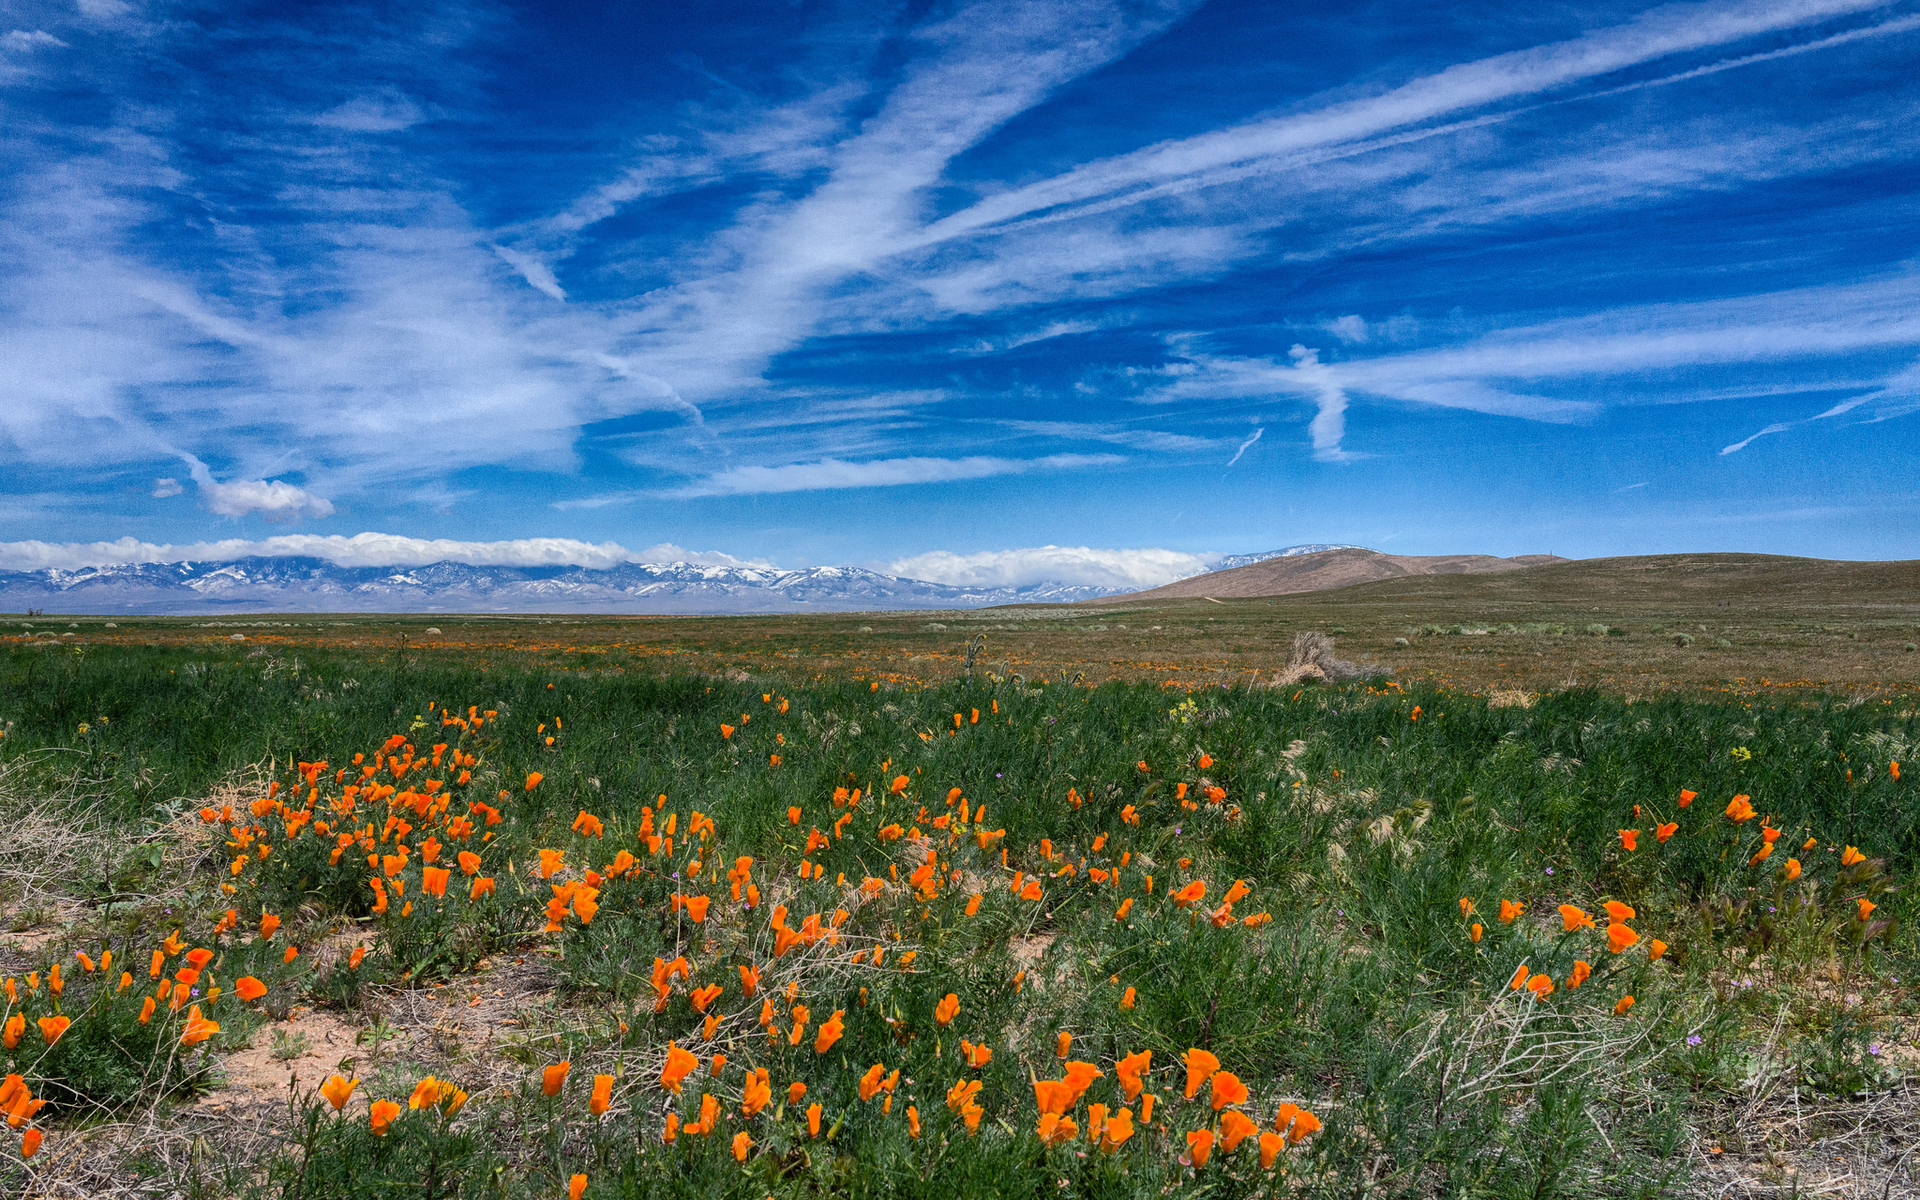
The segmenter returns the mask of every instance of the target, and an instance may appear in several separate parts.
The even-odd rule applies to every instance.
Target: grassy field
[[[1311,594],[1254,599],[1143,601],[1122,597],[1096,603],[947,612],[708,618],[489,615],[333,616],[310,614],[181,618],[0,617],[0,640],[201,650],[237,640],[278,655],[346,653],[384,664],[539,664],[555,669],[636,673],[746,673],[795,685],[845,679],[909,685],[956,680],[968,667],[1027,682],[1146,682],[1187,689],[1268,679],[1285,660],[1292,637],[1306,629],[1330,633],[1342,655],[1390,672],[1396,681],[1474,691],[1547,692],[1588,685],[1627,696],[1834,693],[1883,699],[1920,688],[1920,568],[1904,563],[1843,563],[1737,555],[1673,555],[1575,562],[1503,574],[1408,577]]]
[[[13,1131],[0,1155],[0,1186],[21,1194],[366,1195],[635,1196],[1724,1196],[1912,1194],[1920,1180],[1911,877],[1920,841],[1914,778],[1894,768],[1918,748],[1901,610],[1786,608],[1719,621],[1732,647],[1674,645],[1674,629],[1718,602],[1610,609],[1457,590],[1423,604],[1406,595],[969,615],[717,620],[277,617],[188,621],[37,619],[0,646],[0,959]],[[1340,652],[1392,664],[1395,682],[1264,688],[1294,631],[1338,625]]]

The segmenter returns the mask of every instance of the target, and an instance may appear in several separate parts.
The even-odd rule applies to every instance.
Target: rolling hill
[[[1211,572],[1145,591],[1084,601],[1091,604],[1182,598],[1245,598],[1312,592],[1410,576],[1446,576],[1505,572],[1571,562],[1551,555],[1529,555],[1506,558],[1484,555],[1398,556],[1362,548],[1342,547],[1267,559]]]

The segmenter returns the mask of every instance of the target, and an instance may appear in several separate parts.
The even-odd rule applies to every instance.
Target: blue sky
[[[1093,2],[223,5],[116,0],[11,0],[0,22],[0,566],[314,547],[336,557],[426,554],[412,538],[497,562],[699,555],[795,565],[853,562],[964,582],[1159,580],[1218,554],[1335,541],[1399,552],[1593,555],[1728,549],[1864,558],[1920,558],[1919,4],[1832,0],[1642,6]]]

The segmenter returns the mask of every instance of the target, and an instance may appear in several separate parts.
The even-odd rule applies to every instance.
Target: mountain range
[[[963,587],[890,575],[856,567],[816,567],[788,570],[767,567],[632,563],[609,568],[566,566],[476,566],[447,561],[414,567],[346,567],[318,557],[255,556],[231,560],[111,565],[68,570],[0,571],[0,610],[73,613],[179,615],[242,611],[517,612],[583,612],[667,614],[726,614],[976,608],[1009,604],[1095,602],[1119,597],[1125,588],[1056,582],[1000,587]],[[1135,596],[1246,596],[1310,590],[1408,574],[1494,571],[1558,560],[1542,556],[1502,559],[1474,555],[1416,559],[1352,547],[1314,544],[1225,558],[1215,570]]]

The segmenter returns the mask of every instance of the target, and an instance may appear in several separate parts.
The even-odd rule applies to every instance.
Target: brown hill
[[[1528,555],[1506,558],[1484,555],[1398,556],[1365,549],[1349,548],[1269,559],[1239,567],[1200,575],[1150,590],[1084,603],[1093,604],[1179,598],[1242,598],[1304,593],[1411,576],[1483,574],[1569,562],[1553,555]]]

